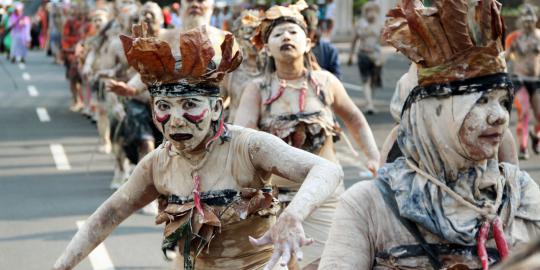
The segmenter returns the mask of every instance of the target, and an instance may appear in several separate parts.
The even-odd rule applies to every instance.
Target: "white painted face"
[[[132,0],[118,0],[114,3],[116,3],[116,8],[118,11],[118,18],[117,18],[121,25],[122,29],[126,32],[125,30],[129,30],[131,27],[134,18],[137,18],[138,6],[136,1]]]
[[[163,18],[163,14],[161,9],[157,4],[153,3],[147,3],[141,8],[140,13],[140,17],[141,15],[140,21],[143,21],[148,25],[150,34],[158,32],[162,25],[164,20]]]
[[[182,0],[181,10],[181,16],[185,29],[191,29],[203,25],[209,24],[211,16],[213,11],[214,0]]]
[[[508,127],[509,117],[509,113],[507,107],[511,101],[506,90],[496,90],[485,94],[480,98],[465,118],[459,132],[459,137],[461,144],[464,148],[468,158],[476,161],[480,161],[496,157],[503,135]]]
[[[303,56],[309,49],[310,40],[302,28],[294,23],[286,22],[276,26],[271,31],[266,45],[271,56],[272,56],[278,61],[282,60],[295,59]]]
[[[192,96],[188,97],[153,97],[153,117],[155,123],[168,141],[170,141],[176,150],[184,152],[189,152],[202,149],[207,138],[212,137],[212,121],[218,121],[222,110],[222,103],[221,99],[202,96]]]
[[[105,14],[101,14],[97,16],[94,16],[92,19],[92,23],[96,31],[100,31],[106,24],[108,20],[107,15]]]
[[[254,27],[248,26],[240,26],[240,29],[238,29],[237,36],[237,40],[239,44],[242,49],[242,52],[247,55],[257,55],[257,51],[256,46],[252,44],[251,39],[253,36],[256,29]]]

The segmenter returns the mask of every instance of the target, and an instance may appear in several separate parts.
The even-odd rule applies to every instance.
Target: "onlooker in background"
[[[44,49],[45,48],[46,48],[48,33],[48,24],[49,24],[47,11],[46,6],[46,1],[43,1],[42,5],[38,8],[38,10],[36,14],[36,16],[40,22],[41,30],[40,28],[39,39],[40,48]]]
[[[378,4],[374,2],[366,2],[362,8],[362,15],[356,24],[356,31],[355,36],[352,42],[348,63],[350,66],[352,63],[352,57],[356,50],[357,41],[360,41],[359,49],[357,55],[357,62],[362,79],[365,96],[367,102],[366,109],[366,114],[373,114],[376,112],[374,107],[372,95],[373,87],[381,87],[382,83],[381,78],[382,64],[382,60],[380,40],[380,36],[382,27],[379,23],[378,19],[380,11],[380,8]]]
[[[513,72],[518,78],[517,82],[519,89],[516,94],[516,102],[518,113],[517,133],[519,142],[519,159],[528,159],[529,155],[527,145],[529,132],[532,140],[532,146],[533,150],[536,154],[540,154],[540,60],[540,30],[535,27],[538,20],[536,13],[536,7],[529,5],[525,5],[522,9],[520,19],[520,32],[512,43],[508,50],[508,54],[513,60]],[[529,105],[531,105],[536,121],[536,126],[529,131]]]
[[[171,25],[172,19],[171,15],[171,11],[169,7],[168,6],[164,6],[166,7],[163,7],[162,12],[164,20],[163,27],[166,28],[172,28]]]
[[[9,25],[9,19],[11,15],[14,11],[14,8],[8,6],[6,14],[4,15],[0,24],[3,28],[4,30],[0,41],[6,54],[7,59],[11,58],[10,57],[11,39],[11,29]]]
[[[331,38],[334,25],[335,17],[336,3],[332,0],[327,0],[326,3],[324,15],[324,25],[325,23],[324,31],[322,35],[322,38],[328,41],[330,41]]]
[[[40,46],[40,41],[39,36],[40,38],[41,25],[41,21],[39,17],[35,16],[31,18],[31,30],[30,32],[31,36],[31,40],[30,49],[39,48]]]
[[[179,3],[176,2],[171,5],[171,23],[174,28],[180,28],[182,24],[182,22],[180,16],[180,7],[181,7]]]
[[[28,46],[31,40],[30,34],[31,22],[29,17],[23,14],[24,4],[20,2],[16,2],[14,6],[15,10],[13,14],[11,14],[9,21],[9,26],[11,29],[11,33],[12,42],[10,50],[10,54],[11,60],[14,63],[19,60],[24,63],[27,54]]]
[[[49,3],[47,11],[49,15],[49,46],[48,50],[51,50],[49,55],[53,55],[55,58],[55,63],[59,64],[62,63],[61,54],[61,33],[63,24],[62,11],[62,6],[58,1],[54,1]]]
[[[214,8],[213,14],[212,15],[210,24],[215,27],[221,29],[223,26],[223,21],[224,17],[222,12],[220,8]]]

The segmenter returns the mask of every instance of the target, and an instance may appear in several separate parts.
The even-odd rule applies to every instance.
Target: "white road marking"
[[[41,122],[50,122],[50,117],[46,109],[42,107],[37,107],[36,110],[38,117]]]
[[[22,70],[24,70],[26,67],[24,63],[19,63],[18,67]]]
[[[30,74],[26,72],[25,71],[22,75],[22,77],[25,81],[29,81],[31,78]]]
[[[59,170],[70,170],[71,168],[63,147],[61,144],[51,144],[50,147],[51,152],[57,168]]]
[[[32,85],[30,85],[27,87],[29,95],[32,97],[34,97],[39,96],[39,92],[38,92],[36,87]]]
[[[113,264],[107,251],[103,243],[100,243],[88,256],[88,257],[92,266],[94,270],[113,270],[115,269]],[[77,221],[77,226],[79,229],[84,225],[85,221]]]
[[[362,87],[358,85],[348,83],[344,82],[342,82],[343,85],[346,89],[354,91],[363,92],[363,87]]]

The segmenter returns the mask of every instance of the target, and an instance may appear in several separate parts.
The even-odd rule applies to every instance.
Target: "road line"
[[[28,92],[31,97],[35,97],[39,96],[39,92],[38,92],[36,87],[32,85],[29,85],[27,88]]]
[[[18,66],[21,70],[24,70],[26,67],[24,63],[19,63]]]
[[[31,78],[30,74],[26,72],[25,71],[22,75],[22,78],[27,81],[29,81]]]
[[[103,243],[100,243],[88,256],[88,257],[92,266],[94,270],[113,270],[115,269],[113,264],[107,251]],[[85,221],[77,221],[77,226],[79,229],[84,225]]]
[[[71,168],[63,147],[61,144],[51,144],[50,147],[51,152],[57,168],[59,170],[70,170]]]
[[[344,82],[342,82],[343,85],[346,89],[354,91],[363,92],[363,87],[362,87],[358,85],[348,83]]]
[[[38,117],[41,122],[50,122],[50,117],[46,109],[42,107],[37,107],[36,110]]]

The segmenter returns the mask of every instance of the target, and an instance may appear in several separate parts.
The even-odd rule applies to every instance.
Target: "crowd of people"
[[[348,62],[356,58],[368,104],[366,113],[375,113],[371,90],[381,85],[382,54],[380,40],[398,49],[412,64],[397,84],[390,110],[397,123],[380,151],[363,112],[355,105],[342,84],[337,50],[326,39],[333,26],[334,0],[320,6],[299,0],[295,4],[214,9],[214,0],[183,0],[165,8],[152,1],[118,0],[112,2],[100,1],[44,2],[33,18],[24,16],[22,2],[8,7],[2,18],[2,43],[10,61],[26,61],[26,51],[32,42],[49,53],[56,63],[64,65],[72,96],[71,110],[95,120],[99,138],[99,151],[114,156],[113,194],[87,219],[58,260],[53,269],[73,269],[124,220],[139,209],[156,216],[156,224],[165,224],[162,249],[166,257],[175,260],[179,269],[488,269],[505,260],[505,269],[530,269],[510,265],[523,260],[509,258],[511,252],[536,240],[540,235],[540,189],[534,180],[519,168],[517,157],[527,158],[527,133],[532,139],[534,152],[539,152],[540,94],[537,89],[540,72],[540,35],[536,27],[536,9],[525,5],[519,31],[505,45],[504,28],[498,1],[466,1],[440,1],[426,8],[421,1],[403,1],[389,12],[385,25],[379,23],[380,8],[374,1],[364,4],[356,29]],[[335,141],[348,140],[342,128],[346,128],[367,159],[363,165],[374,175],[374,180],[361,181],[345,191],[342,170],[336,158]],[[519,107],[518,150],[508,129],[510,112],[514,103]],[[538,122],[528,133],[529,102]],[[513,76],[509,76],[503,54],[513,63]]]

